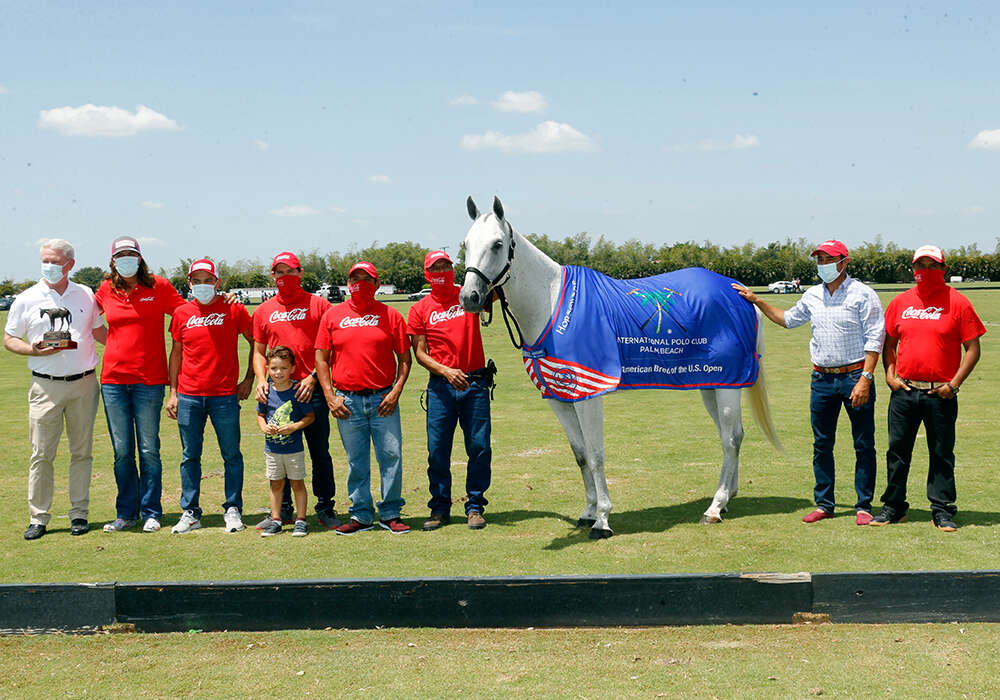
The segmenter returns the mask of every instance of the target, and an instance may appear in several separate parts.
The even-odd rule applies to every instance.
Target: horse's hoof
[[[591,528],[596,523],[596,519],[581,518],[577,521],[576,528]]]
[[[722,522],[721,517],[713,516],[703,515],[699,521],[699,524],[717,524]]]
[[[594,540],[605,539],[609,538],[613,536],[613,531],[609,529],[604,529],[592,528],[588,535],[589,539]]]

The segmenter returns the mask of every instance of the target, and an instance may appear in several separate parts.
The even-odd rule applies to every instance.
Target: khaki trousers
[[[28,479],[28,499],[31,524],[49,525],[54,488],[54,461],[65,421],[70,454],[69,481],[70,519],[88,518],[89,492],[92,467],[92,450],[94,425],[99,399],[99,389],[96,374],[70,382],[45,379],[33,376],[28,396],[29,404],[29,436],[32,447]]]

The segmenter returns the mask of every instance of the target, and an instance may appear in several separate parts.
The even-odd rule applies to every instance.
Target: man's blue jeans
[[[855,488],[857,495],[856,509],[870,511],[875,486],[876,468],[874,407],[876,396],[874,383],[870,388],[868,403],[856,408],[851,405],[850,394],[860,377],[861,369],[842,374],[829,374],[812,371],[810,406],[814,443],[813,467],[815,478],[814,496],[817,507],[832,514],[835,503],[834,493],[835,475],[833,450],[836,438],[837,423],[841,407],[845,409],[850,419],[855,450]]]
[[[348,460],[348,495],[352,503],[349,510],[352,519],[365,523],[374,523],[376,505],[380,521],[399,517],[405,501],[402,497],[401,426],[398,404],[391,415],[382,417],[377,414],[377,408],[389,390],[379,391],[367,396],[337,390],[337,395],[342,396],[350,416],[345,419],[338,419],[338,427]],[[370,458],[373,445],[380,471],[381,501],[373,505],[371,493]]]
[[[468,496],[464,511],[483,511],[488,502],[484,495],[491,482],[491,427],[489,391],[485,379],[471,382],[468,389],[459,392],[442,377],[434,375],[429,380],[427,394],[428,477],[431,498],[428,503],[431,512],[450,513],[452,502],[451,488],[452,484],[451,459],[456,423],[462,427],[468,460],[465,489]]]
[[[244,462],[240,447],[239,405],[236,394],[220,396],[192,396],[178,393],[177,419],[182,445],[180,506],[182,510],[191,510],[200,519],[202,511],[199,502],[202,468],[201,458],[206,420],[211,418],[224,464],[224,484],[225,498],[223,510],[234,506],[242,511],[242,491],[244,471]]]
[[[116,501],[116,514],[119,519],[130,520],[151,518],[162,519],[162,469],[159,434],[160,419],[165,387],[161,385],[125,384],[102,384],[101,388],[108,428],[114,451],[114,472],[118,491]],[[138,471],[136,467],[136,447],[138,447]]]

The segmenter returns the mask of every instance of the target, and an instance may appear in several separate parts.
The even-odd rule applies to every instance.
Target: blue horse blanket
[[[549,322],[537,340],[522,347],[526,370],[544,397],[573,402],[620,389],[706,389],[747,387],[755,384],[760,364],[756,351],[757,321],[756,311],[731,288],[732,279],[702,268],[688,268],[643,279],[617,280],[587,268],[566,265],[562,269],[562,292]]]

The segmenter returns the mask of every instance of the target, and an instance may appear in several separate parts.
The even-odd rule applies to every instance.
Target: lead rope
[[[523,349],[523,335],[516,318],[509,310],[509,306],[504,293],[502,287],[496,287],[496,293],[501,305],[502,316],[506,326],[508,334],[513,346],[517,349]],[[513,327],[517,330],[518,340],[515,340],[513,331],[511,327],[511,321],[513,321]],[[492,316],[492,307],[491,309],[491,318]]]

